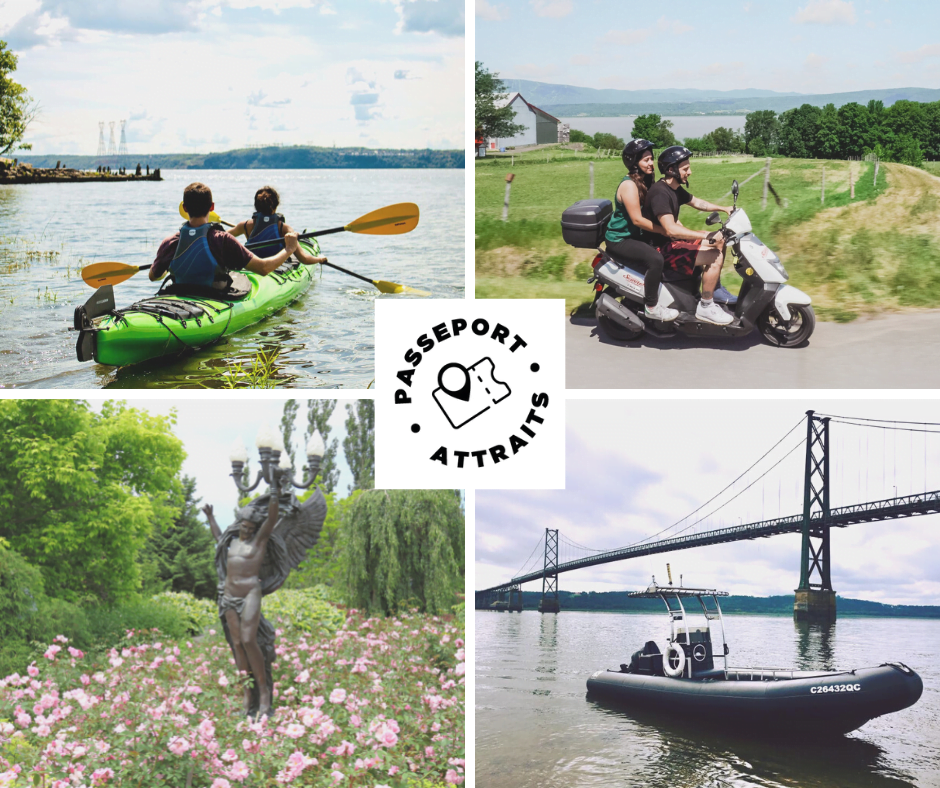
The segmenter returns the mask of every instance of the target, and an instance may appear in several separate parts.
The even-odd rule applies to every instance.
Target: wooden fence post
[[[873,187],[876,187],[877,183],[878,172],[880,163],[880,161],[876,159],[875,162],[874,176]]]
[[[507,223],[508,219],[508,215],[510,195],[511,184],[514,178],[513,172],[506,175],[506,185],[502,220]]]
[[[849,166],[850,193],[850,199],[854,201],[855,195],[854,172],[854,162],[849,161]]]
[[[822,170],[822,175],[821,198],[821,203],[825,204],[824,203],[825,197],[825,166],[823,163]]]
[[[589,198],[593,199],[594,195],[594,164],[592,160],[589,164],[590,180]]]
[[[765,169],[765,175],[763,188],[762,205],[762,211],[766,209],[768,192],[769,178],[771,162],[771,158],[769,156],[766,160]]]

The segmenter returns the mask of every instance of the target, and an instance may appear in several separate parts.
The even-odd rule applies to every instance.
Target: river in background
[[[395,202],[416,202],[422,215],[416,230],[400,237],[341,233],[322,238],[322,251],[330,261],[373,279],[394,281],[431,292],[436,299],[464,297],[464,170],[405,169],[392,170],[163,170],[163,182],[29,184],[0,187],[0,386],[53,388],[156,387],[218,387],[233,361],[249,367],[258,350],[280,349],[276,377],[286,386],[364,388],[374,379],[374,300],[405,297],[380,294],[372,287],[332,269],[324,268],[304,296],[271,317],[188,357],[118,369],[76,361],[73,313],[93,292],[81,279],[80,268],[97,261],[115,261],[136,265],[151,264],[161,240],[177,231],[182,221],[177,211],[185,185],[201,180],[211,187],[218,214],[233,224],[251,217],[255,190],[266,183],[278,189],[281,199],[280,211],[295,229],[311,231],[345,225],[365,213]],[[157,288],[143,272],[114,288],[118,308],[154,294]]]
[[[916,670],[924,681],[924,694],[914,707],[873,720],[851,734],[826,741],[780,741],[710,730],[682,721],[680,708],[670,709],[666,717],[635,716],[586,699],[585,679],[595,670],[619,665],[651,638],[664,647],[669,622],[665,615],[569,612],[554,615],[528,611],[521,614],[477,611],[475,620],[476,696],[476,785],[480,788],[578,788],[582,786],[654,788],[706,788],[753,786],[799,788],[899,788],[940,786],[940,620],[844,618],[829,626],[797,624],[787,616],[726,616],[729,665],[831,669],[872,666],[887,661],[902,661]]]
[[[746,116],[708,116],[667,116],[663,119],[673,121],[672,133],[681,141],[689,137],[700,137],[719,127],[723,127],[743,132]],[[625,140],[633,138],[632,129],[636,115],[627,117],[588,117],[562,118],[562,123],[568,123],[572,129],[577,129],[592,136],[598,132],[611,133]]]

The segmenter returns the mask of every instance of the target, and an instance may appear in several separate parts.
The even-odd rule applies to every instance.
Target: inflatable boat
[[[876,717],[905,709],[918,701],[924,688],[920,675],[899,661],[845,671],[807,671],[772,668],[736,668],[728,666],[729,649],[725,640],[722,615],[718,598],[729,594],[715,590],[656,585],[655,579],[648,589],[628,595],[634,598],[659,598],[665,603],[672,627],[665,653],[651,640],[618,669],[598,670],[587,679],[588,696],[615,702],[619,705],[671,710],[684,718],[699,717],[711,724],[741,728],[779,730],[804,734],[843,734],[856,729]],[[720,640],[717,666],[713,647],[712,626],[717,628]],[[702,611],[687,611],[683,601],[698,601]]]

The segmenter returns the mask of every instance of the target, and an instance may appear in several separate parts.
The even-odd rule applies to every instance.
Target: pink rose
[[[341,688],[335,688],[331,693],[329,697],[330,702],[336,704],[344,702],[347,696],[346,690]]]

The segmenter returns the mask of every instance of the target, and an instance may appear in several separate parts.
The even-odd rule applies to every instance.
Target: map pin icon
[[[452,362],[445,365],[439,370],[438,377],[438,383],[442,390],[451,396],[464,401],[469,401],[470,397],[471,381],[469,371],[461,364],[456,362]],[[462,387],[458,389],[450,388],[444,382],[445,373],[452,368],[460,370],[464,381]],[[450,377],[455,378],[452,374]]]

